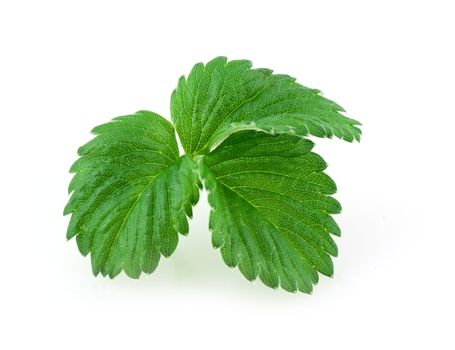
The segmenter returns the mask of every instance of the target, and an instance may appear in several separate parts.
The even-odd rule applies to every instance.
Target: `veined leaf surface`
[[[187,216],[192,216],[192,207],[198,200],[199,194],[196,164],[186,156],[180,157],[173,127],[170,123],[155,113],[144,111],[132,115],[120,117],[109,123],[96,127],[92,132],[98,136],[79,149],[80,158],[72,165],[71,172],[75,173],[69,189],[72,194],[64,214],[72,214],[67,233],[68,240],[76,235],[78,247],[83,255],[91,254],[93,273],[114,276],[124,270],[127,275],[137,278],[141,272],[151,273],[156,267],[161,256],[170,256],[176,248],[178,241],[178,233],[187,234],[188,230]]]
[[[280,135],[274,136],[262,133],[248,131],[233,134],[215,150],[201,160],[201,174],[209,194],[209,201],[213,209],[210,218],[210,224],[214,246],[221,249],[222,256],[227,265],[233,267],[238,266],[243,275],[249,280],[254,280],[257,276],[269,287],[281,287],[289,291],[312,292],[312,287],[318,280],[318,272],[329,276],[333,275],[333,264],[330,256],[337,256],[337,247],[330,234],[340,235],[340,230],[330,214],[340,213],[341,207],[338,202],[330,196],[336,191],[335,183],[323,172],[327,165],[320,156],[312,152],[313,144],[310,140],[291,135]]]
[[[361,133],[358,122],[343,115],[344,110],[336,103],[321,96],[319,90],[307,88],[288,75],[274,74],[268,69],[252,69],[251,61],[243,60],[227,61],[226,57],[218,57],[205,64],[199,63],[194,66],[187,78],[181,77],[177,87],[171,97],[171,115],[183,146],[187,154],[205,154],[212,150],[230,135],[243,130],[255,130],[275,134],[295,134],[301,136],[313,135],[320,137],[338,137],[347,141],[359,140]]]
[[[95,138],[79,149],[80,158],[72,165],[71,172],[75,174],[69,186],[71,196],[63,214],[72,214],[66,238],[76,237],[78,247],[83,255],[91,255],[93,274],[114,277],[123,270],[129,276],[136,278],[143,272],[150,273],[157,267],[161,256],[171,256],[178,243],[178,233],[186,235],[193,205],[198,201],[201,176],[209,193],[209,201],[212,208],[209,222],[214,248],[220,248],[222,256],[228,266],[237,267],[249,281],[258,278],[269,287],[310,293],[321,275],[333,276],[332,258],[339,253],[332,236],[341,233],[331,215],[341,212],[341,205],[331,196],[336,190],[335,183],[324,172],[327,165],[321,157],[312,152],[313,144],[306,136],[329,137],[335,136],[347,141],[360,140],[360,123],[345,116],[340,105],[321,96],[318,90],[307,88],[288,75],[275,74],[269,69],[252,68],[251,62],[246,60],[229,61],[224,57],[218,57],[205,64],[197,63],[187,77],[181,77],[171,97],[171,123],[154,113],[145,111],[115,119],[94,129]],[[179,155],[175,131],[179,137],[186,155]]]

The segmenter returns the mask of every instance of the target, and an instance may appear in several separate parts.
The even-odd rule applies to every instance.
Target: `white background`
[[[0,348],[5,349],[246,349],[291,348],[298,349],[454,349],[455,286],[454,281],[454,144],[455,94],[454,53],[455,13],[450,1],[227,1],[0,1],[0,14],[0,214],[0,323]],[[340,255],[335,260],[335,278],[322,278],[313,295],[291,294],[246,281],[237,270],[225,268],[218,251],[212,250],[207,226],[209,210],[204,192],[194,214],[189,237],[183,238],[171,259],[163,259],[155,273],[134,281],[122,275],[114,280],[92,277],[89,259],[79,255],[74,241],[66,242],[65,233],[69,218],[62,215],[70,179],[69,167],[76,158],[76,149],[90,139],[91,128],[116,116],[147,108],[169,118],[169,98],[179,76],[189,72],[193,64],[220,55],[253,60],[255,67],[266,67],[295,76],[304,85],[321,89],[325,95],[343,105],[350,116],[363,122],[363,141],[351,144],[336,140],[318,140],[316,149],[329,163],[328,171],[338,184],[343,211],[337,218],[344,234],[338,240]]]

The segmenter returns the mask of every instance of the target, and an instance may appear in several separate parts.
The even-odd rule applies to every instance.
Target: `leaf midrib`
[[[180,158],[181,157],[177,157],[174,162],[165,167],[161,170],[154,176],[152,176],[150,181],[138,195],[136,199],[133,203],[128,211],[125,216],[120,227],[117,231],[111,245],[110,245],[108,253],[106,258],[106,262],[108,261],[112,251],[113,247],[115,244],[124,226],[127,221],[129,216],[139,201],[143,194],[155,181],[161,175],[172,166],[176,164],[176,163]]]
[[[282,233],[279,226],[277,226],[268,218],[252,203],[246,198],[240,194],[231,187],[218,179],[219,178],[215,176],[216,181],[217,181],[224,187],[242,199],[246,202],[257,211],[260,215],[262,217],[275,228],[275,230],[279,232],[285,239],[288,243],[290,245],[295,248],[294,244],[290,241],[289,240],[286,235],[282,234]],[[314,267],[312,263],[304,256],[302,254],[298,254],[301,258],[305,260],[308,264]],[[309,242],[302,237],[307,243],[311,245]],[[298,251],[297,248],[296,251]]]
[[[216,140],[217,139],[213,140],[214,136],[216,136],[218,130],[225,124],[226,120],[230,117],[240,108],[247,103],[257,98],[267,87],[266,83],[265,82],[269,79],[267,78],[263,81],[264,85],[261,88],[256,94],[245,100],[244,100],[239,104],[231,111],[226,115],[213,132],[211,137],[209,137],[208,141],[198,150],[191,152],[194,153],[200,153],[204,154],[207,150]],[[197,146],[199,146],[200,141],[199,139]]]

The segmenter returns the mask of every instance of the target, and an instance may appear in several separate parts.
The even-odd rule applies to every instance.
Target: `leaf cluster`
[[[79,158],[70,169],[74,175],[69,186],[70,199],[63,212],[71,216],[66,238],[76,237],[78,248],[84,256],[90,253],[93,273],[113,278],[123,271],[130,277],[138,278],[142,272],[151,274],[156,268],[162,255],[167,258],[176,250],[179,234],[188,235],[188,218],[192,216],[192,207],[198,202],[200,189],[204,186],[209,194],[208,199],[212,208],[209,223],[214,247],[220,249],[223,260],[229,267],[237,267],[249,281],[258,278],[269,287],[310,293],[320,274],[331,276],[333,272],[332,258],[339,252],[332,236],[340,234],[340,229],[331,216],[341,211],[341,206],[332,196],[336,191],[336,184],[324,171],[327,165],[321,157],[312,151],[314,145],[307,136],[337,137],[347,141],[360,140],[361,133],[358,122],[345,116],[340,105],[321,96],[320,91],[303,86],[287,75],[275,74],[269,69],[255,69],[248,60],[229,61],[224,57],[218,57],[205,64],[197,63],[187,77],[182,76],[171,97],[171,123],[156,113],[145,111],[117,118],[93,129],[94,139],[78,149]],[[180,156],[175,131],[186,154]]]

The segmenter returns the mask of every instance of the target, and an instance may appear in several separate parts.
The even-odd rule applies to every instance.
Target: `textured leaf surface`
[[[338,137],[348,141],[359,140],[361,132],[356,121],[340,113],[344,111],[339,105],[321,96],[320,91],[302,86],[289,76],[272,74],[270,69],[253,69],[250,61],[243,60],[229,61],[224,57],[217,57],[205,65],[201,63],[195,65],[187,78],[181,77],[177,87],[171,98],[171,107],[172,119],[187,154],[199,154],[206,153],[218,145],[231,134],[243,130],[265,131],[272,134],[286,133],[304,136],[311,134],[320,137]]]
[[[334,273],[331,256],[337,256],[337,247],[330,234],[340,235],[339,228],[330,215],[340,212],[341,208],[338,202],[330,196],[336,191],[335,183],[323,172],[327,165],[321,157],[311,151],[314,143],[300,137],[289,135],[274,136],[264,133],[247,131],[233,134],[215,150],[201,161],[201,174],[209,194],[209,201],[213,209],[210,218],[210,226],[213,233],[213,243],[216,248],[221,247],[222,256],[227,265],[233,267],[237,266],[248,280],[254,280],[257,276],[267,285],[274,288],[280,286],[289,291],[312,292],[312,285],[318,282],[318,272],[330,276]]]
[[[72,195],[65,209],[65,214],[72,214],[67,234],[68,239],[76,236],[78,247],[83,255],[91,254],[93,273],[114,276],[124,270],[127,275],[137,278],[142,272],[151,273],[156,268],[161,255],[168,256],[175,250],[178,240],[178,232],[184,234],[188,232],[187,216],[192,215],[192,206],[197,202],[199,194],[196,164],[186,156],[179,157],[178,149],[173,126],[160,116],[151,112],[142,111],[133,115],[116,118],[112,122],[96,127],[92,132],[98,136],[79,149],[80,158],[72,165],[71,172],[75,173],[69,188]]]

